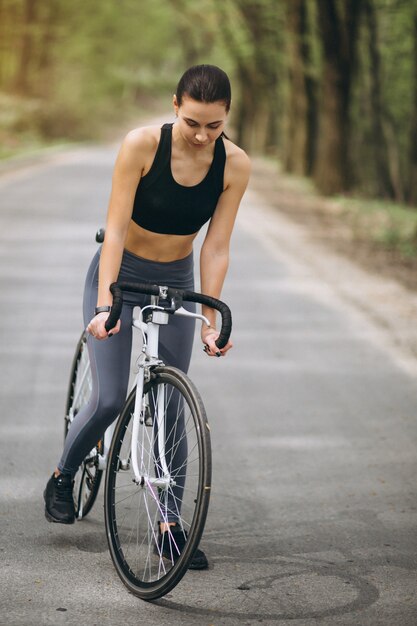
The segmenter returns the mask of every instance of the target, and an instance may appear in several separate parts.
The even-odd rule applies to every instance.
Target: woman
[[[45,513],[48,520],[60,523],[74,523],[75,517],[72,494],[73,477],[82,461],[115,418],[126,396],[129,374],[132,334],[131,323],[133,306],[144,306],[145,298],[137,294],[126,294],[121,317],[114,328],[107,333],[104,327],[113,301],[108,287],[117,280],[132,280],[165,284],[179,288],[193,290],[193,242],[203,224],[210,220],[200,256],[201,292],[219,299],[228,266],[230,239],[237,211],[249,178],[250,165],[247,155],[227,138],[223,132],[231,102],[230,80],[221,69],[210,65],[200,65],[189,68],[180,80],[173,101],[176,118],[175,124],[139,128],[127,133],[115,163],[107,220],[105,240],[101,250],[95,255],[87,275],[84,297],[84,317],[90,337],[88,344],[93,377],[93,393],[89,404],[78,413],[67,436],[62,457],[45,490]],[[194,331],[193,324],[181,317],[174,317],[169,325],[160,328],[160,355],[164,362],[187,372],[190,360]],[[214,343],[219,334],[215,329],[215,311],[206,307],[203,312],[210,322],[210,327],[202,325],[201,338],[209,356],[223,356],[232,346],[231,341],[220,351]],[[197,550],[192,565],[195,569],[207,567],[207,560],[202,550]],[[161,534],[177,522],[173,519],[159,526]]]

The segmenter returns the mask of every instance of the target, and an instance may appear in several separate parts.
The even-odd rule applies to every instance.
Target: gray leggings
[[[58,468],[61,472],[74,475],[87,454],[97,443],[107,428],[116,418],[126,397],[129,377],[132,340],[132,319],[133,307],[137,306],[142,307],[149,303],[149,297],[138,294],[125,293],[121,318],[121,329],[119,333],[108,339],[100,341],[88,336],[88,346],[92,372],[93,388],[91,399],[87,405],[79,411],[70,428]],[[124,250],[118,281],[148,282],[190,290],[194,290],[193,261],[192,253],[186,258],[171,262],[156,262],[141,258]],[[160,357],[166,364],[176,366],[186,373],[189,366],[194,335],[194,322],[184,317],[170,316],[169,324],[160,328]],[[85,285],[83,309],[85,326],[90,321],[97,303],[99,250],[94,257],[88,272]],[[176,461],[186,463],[186,442],[185,440],[182,454],[179,449],[176,454],[184,455],[183,461],[176,457]],[[194,312],[196,305],[189,303],[184,303],[185,308]]]

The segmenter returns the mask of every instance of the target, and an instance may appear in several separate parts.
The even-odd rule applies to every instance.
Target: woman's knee
[[[126,395],[126,390],[121,388],[116,390],[111,393],[100,393],[97,406],[96,413],[103,422],[110,423],[116,418],[124,402]]]

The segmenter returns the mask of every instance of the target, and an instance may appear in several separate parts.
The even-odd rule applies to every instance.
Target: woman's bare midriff
[[[158,262],[169,262],[182,259],[186,257],[192,252],[193,242],[197,234],[185,235],[172,235],[155,233],[142,228],[131,220],[125,244],[125,249],[134,254],[143,258]]]

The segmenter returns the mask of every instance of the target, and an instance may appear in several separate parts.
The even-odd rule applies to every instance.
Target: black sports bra
[[[151,167],[148,173],[140,179],[133,205],[132,220],[144,229],[157,233],[166,234],[187,235],[196,233],[213,215],[219,198],[223,190],[223,182],[226,154],[222,136],[218,138],[215,143],[214,156],[209,170],[203,180],[196,185],[189,187],[181,185],[174,180],[171,169],[172,124],[164,124],[161,129],[161,138]]]

